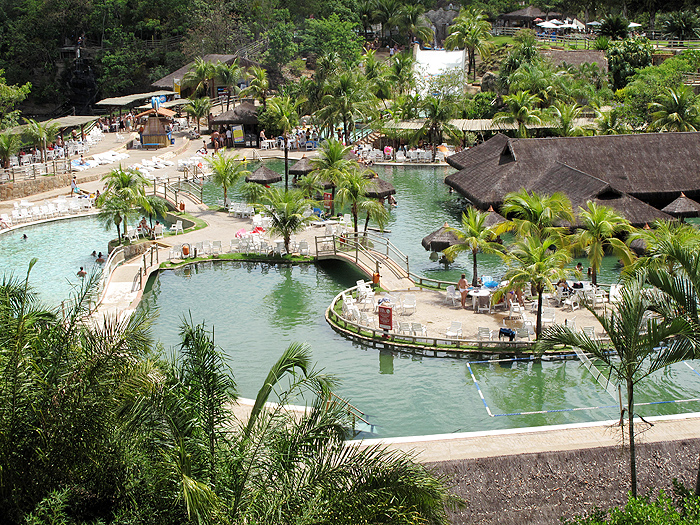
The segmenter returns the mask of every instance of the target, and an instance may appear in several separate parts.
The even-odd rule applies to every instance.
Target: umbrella
[[[592,26],[601,26],[602,24],[601,22],[597,21],[594,21],[587,23],[587,25]]]
[[[689,198],[681,191],[681,195],[661,210],[677,218],[696,217],[700,216],[700,204]]]
[[[304,155],[302,158],[289,168],[289,172],[293,175],[306,175],[311,172],[315,169],[311,163],[308,157]]]
[[[638,23],[632,22],[630,22],[628,26],[628,28],[633,28],[640,27],[643,25]]]
[[[282,176],[278,173],[262,164],[260,167],[253,172],[250,176],[246,177],[246,182],[250,182],[267,185],[277,182],[282,181]]]
[[[563,25],[561,24],[565,23],[557,19],[549,19],[548,22],[559,25]]]
[[[460,243],[459,239],[455,233],[449,230],[449,226],[446,221],[442,227],[423,238],[421,244],[427,250],[438,252],[442,251],[451,246]]]
[[[555,29],[559,28],[559,26],[548,21],[549,22],[544,22],[537,24],[540,27],[544,29]]]
[[[387,181],[375,176],[371,181],[367,188],[365,193],[367,197],[372,198],[385,198],[396,193],[395,187]]]
[[[540,22],[544,21],[542,19],[538,17],[539,18],[536,18],[532,21],[536,22]]]

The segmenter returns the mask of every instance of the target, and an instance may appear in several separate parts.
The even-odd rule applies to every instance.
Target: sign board
[[[244,144],[245,142],[245,138],[243,129],[242,125],[233,125],[232,129],[233,139],[235,144]]]
[[[181,79],[173,79],[173,90],[179,98],[179,97],[181,93]]]
[[[385,330],[389,330],[393,329],[393,307],[380,305],[378,308],[378,316],[379,328]]]
[[[326,192],[324,192],[323,197],[324,203],[324,207],[330,209],[332,206],[332,193]]]

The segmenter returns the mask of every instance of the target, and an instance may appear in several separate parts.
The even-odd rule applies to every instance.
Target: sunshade
[[[262,165],[249,176],[245,178],[246,182],[250,182],[267,185],[277,182],[281,181],[282,177],[280,174],[264,165]]]
[[[460,242],[456,234],[448,228],[451,228],[449,226],[446,221],[443,226],[437,230],[424,237],[421,243],[426,250],[438,252],[443,251],[449,247]]]

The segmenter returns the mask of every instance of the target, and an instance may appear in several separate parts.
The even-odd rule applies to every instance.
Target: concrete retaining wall
[[[32,195],[57,189],[70,187],[71,181],[74,173],[65,173],[67,174],[39,176],[35,179],[4,183],[0,185],[0,200],[4,201],[24,198]],[[101,173],[77,175],[78,186],[82,183],[98,180],[104,174],[100,172]]]

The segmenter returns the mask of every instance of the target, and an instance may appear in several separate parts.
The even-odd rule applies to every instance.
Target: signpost
[[[379,328],[384,330],[383,338],[389,338],[388,331],[393,328],[393,306],[388,306],[380,305],[378,308],[378,316]]]

